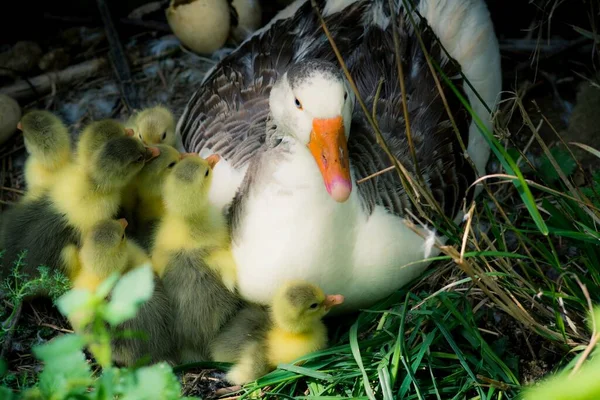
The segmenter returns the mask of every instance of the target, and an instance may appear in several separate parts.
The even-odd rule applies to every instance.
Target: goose
[[[185,107],[175,129],[182,151],[220,155],[221,161],[216,165],[209,199],[228,215],[240,296],[255,303],[270,305],[277,288],[290,279],[304,279],[346,299],[334,314],[347,313],[371,306],[421,275],[438,252],[430,239],[447,240],[430,227],[422,226],[418,235],[404,221],[414,209],[396,171],[376,174],[392,165],[355,97],[309,0],[296,0],[212,68]],[[414,19],[429,54],[468,101],[473,111],[490,130],[501,87],[500,57],[497,38],[484,0],[421,0],[408,11],[400,0],[379,0],[324,0],[315,2],[368,110],[375,108],[375,120],[394,157],[414,175],[416,171],[406,133],[394,46],[394,22],[398,36],[404,75],[410,128],[418,169],[446,216],[460,223],[462,206],[478,195],[468,187],[484,172],[491,149],[467,109],[440,77],[449,108],[461,136],[458,140],[410,18]],[[465,83],[461,71],[473,87]]]

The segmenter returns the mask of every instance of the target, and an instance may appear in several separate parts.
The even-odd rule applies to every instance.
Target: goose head
[[[340,70],[335,64],[322,60],[306,60],[294,64],[274,85],[271,91],[269,100],[272,120],[276,128],[276,139],[298,141],[311,153],[322,175],[325,187],[330,196],[337,202],[344,202],[349,198],[352,188],[349,163],[348,140],[355,98]]]

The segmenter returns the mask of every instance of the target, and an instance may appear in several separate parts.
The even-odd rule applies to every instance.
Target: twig
[[[45,94],[52,90],[52,85],[67,84],[73,81],[90,77],[99,73],[108,65],[108,58],[102,57],[71,66],[61,71],[55,72],[51,72],[37,76],[29,80],[29,82],[19,81],[9,86],[0,88],[0,93],[5,94],[17,100],[22,100],[28,98],[32,95],[38,95]],[[138,59],[132,62],[135,67],[141,66],[172,55],[180,51],[178,47],[157,55]],[[2,156],[10,155],[10,152],[3,155]]]
[[[1,188],[0,186],[0,190],[7,191],[19,194],[23,194],[26,193],[22,190],[17,189],[9,187],[2,186]]]
[[[51,90],[53,83],[61,84],[93,75],[106,66],[107,60],[104,58],[98,58],[75,65],[58,72],[50,72],[30,79],[30,83],[34,88],[34,91],[27,81],[19,81],[12,85],[6,87],[0,88],[0,93],[5,94],[17,100],[26,98],[36,91],[40,93],[46,93]]]
[[[474,201],[469,211],[465,216],[467,219],[467,223],[465,227],[461,248],[460,252],[459,263],[462,263],[464,259],[464,256],[467,245],[467,241],[469,236],[470,228],[471,228],[473,215],[475,208],[475,204]]]
[[[110,11],[105,0],[96,0],[97,4],[105,29],[110,48],[110,57],[113,67],[125,105],[130,112],[139,108],[139,101],[133,80],[132,81],[128,60],[126,56],[117,31],[113,23]]]
[[[359,184],[369,180],[375,177],[383,174],[387,172],[395,170],[395,166],[391,166],[384,169],[374,173],[364,178],[357,180],[356,183]]]
[[[47,327],[64,333],[73,333],[74,331],[69,329],[61,328],[55,325],[46,323],[39,323],[39,326]]]

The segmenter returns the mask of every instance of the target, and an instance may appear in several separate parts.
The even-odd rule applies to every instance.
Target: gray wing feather
[[[267,31],[250,39],[221,61],[190,100],[180,120],[178,130],[186,150],[196,152],[209,148],[230,162],[235,169],[246,164],[263,144],[265,140],[266,121],[269,113],[268,97],[272,86],[294,61],[309,58],[322,58],[337,62],[334,54],[311,7],[310,1],[299,8],[293,17],[278,21]],[[355,28],[363,15],[364,1],[348,7],[341,13],[335,14],[327,18],[328,27],[335,36],[339,46],[346,50],[360,37],[360,31]],[[319,7],[323,9],[325,1],[321,0]]]
[[[474,171],[464,158],[463,153],[422,50],[408,20],[401,13],[397,22],[405,83],[409,120],[419,169],[425,182],[446,215],[454,215],[460,207],[469,183],[475,178]],[[397,72],[391,24],[385,31],[374,25],[367,31],[350,59],[349,68],[368,110],[372,110],[379,82],[384,79],[376,105],[376,120],[383,137],[393,156],[416,177],[416,171],[406,134],[406,124],[402,108],[402,95]],[[357,109],[353,115],[352,129],[349,141],[349,152],[357,181],[393,165],[388,156],[376,141],[375,133],[361,109]],[[378,204],[396,215],[404,215],[407,209],[415,211],[396,171],[389,171],[358,184],[358,188],[365,207],[370,211]],[[418,27],[428,52],[458,89],[462,91],[463,82],[459,75],[460,67],[456,62],[445,57],[430,28],[424,22]],[[463,142],[468,144],[468,134],[471,118],[467,111],[438,74],[451,113],[457,125]]]

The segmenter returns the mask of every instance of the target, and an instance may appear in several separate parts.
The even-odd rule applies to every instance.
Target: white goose
[[[357,185],[356,181],[392,165],[377,140],[340,69],[330,45],[308,0],[298,0],[279,13],[268,25],[254,34],[210,71],[202,85],[189,102],[176,128],[184,149],[205,156],[215,152],[223,158],[214,171],[212,201],[229,212],[233,239],[232,247],[237,264],[240,294],[247,299],[268,305],[276,288],[288,279],[302,278],[320,285],[326,292],[343,294],[346,299],[342,312],[367,307],[393,292],[423,272],[428,262],[413,263],[426,257],[425,241],[402,223],[407,209],[413,209],[395,171],[386,173]],[[401,0],[394,0],[395,10],[390,12],[388,0],[323,0],[317,4],[366,105],[371,110],[380,78],[385,78],[376,104],[378,125],[393,154],[406,167],[414,165],[407,143],[391,26],[395,19],[399,33],[412,133],[419,169],[447,215],[456,218],[465,196],[473,197],[466,189],[484,169],[490,150],[465,108],[447,86],[443,85],[449,106],[477,170],[473,170],[463,154],[422,51]],[[421,0],[415,8],[426,22],[414,14],[428,52],[467,97],[473,109],[490,129],[490,114],[459,74],[461,70],[490,109],[494,110],[501,87],[500,60],[497,42],[484,0]],[[435,39],[435,35],[451,56],[449,60]]]

